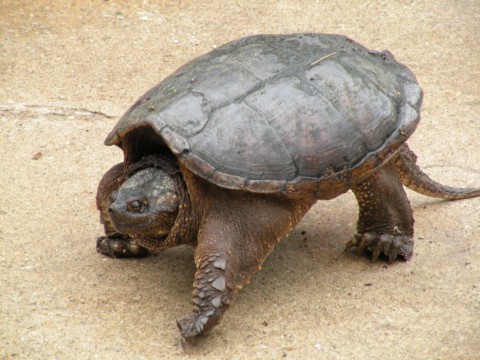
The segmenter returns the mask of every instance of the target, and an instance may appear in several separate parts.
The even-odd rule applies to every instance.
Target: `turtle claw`
[[[181,333],[182,339],[182,343],[185,343],[192,339],[201,333],[206,323],[207,317],[203,322],[199,315],[194,313],[191,313],[179,318],[177,321],[177,325]]]
[[[203,313],[199,313],[193,312],[177,319],[177,325],[181,333],[182,339],[182,347],[184,348],[196,338],[201,335],[207,332],[214,326],[217,324],[221,316],[216,315],[214,310],[210,310]]]
[[[410,236],[402,235],[382,234],[378,234],[374,232],[366,232],[366,233],[354,235],[352,239],[346,244],[346,248],[349,249],[355,247],[357,248],[357,254],[361,254],[366,250],[372,252],[372,262],[376,261],[382,253],[387,257],[390,264],[399,257],[403,258],[405,260],[409,260],[413,254],[413,240]]]
[[[184,352],[188,353],[192,347],[196,345],[201,337],[209,330],[209,325],[207,324],[209,319],[207,316],[193,312],[177,319],[177,326],[180,331],[181,335],[181,345]]]
[[[96,248],[98,252],[102,254],[113,258],[128,257],[143,257],[148,255],[148,251],[133,240],[129,238],[114,238],[110,237],[100,236],[97,240]]]

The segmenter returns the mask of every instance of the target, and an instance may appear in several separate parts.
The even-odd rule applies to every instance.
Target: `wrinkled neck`
[[[194,235],[194,226],[190,195],[187,185],[180,171],[179,171],[174,174],[174,178],[179,205],[178,212],[175,222],[165,242],[170,246],[187,245],[195,245],[196,239]]]

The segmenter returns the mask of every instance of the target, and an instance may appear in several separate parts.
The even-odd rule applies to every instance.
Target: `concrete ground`
[[[5,359],[289,359],[480,359],[480,198],[447,203],[408,192],[416,217],[416,254],[410,262],[376,263],[344,251],[344,244],[355,231],[357,206],[351,194],[315,206],[289,237],[282,241],[249,286],[243,290],[218,327],[185,354],[182,349],[175,319],[191,310],[191,285],[194,273],[191,248],[178,248],[140,260],[114,260],[95,253],[95,238],[102,234],[94,201],[96,186],[104,171],[123,158],[119,150],[101,145],[105,136],[135,99],[183,63],[225,42],[248,34],[307,32],[342,33],[375,50],[388,49],[413,70],[425,92],[422,122],[409,142],[426,172],[447,185],[480,186],[480,1],[263,1],[259,4],[245,1],[45,1],[1,0],[0,11],[0,358]]]

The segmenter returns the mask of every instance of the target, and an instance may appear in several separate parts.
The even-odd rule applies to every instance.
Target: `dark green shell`
[[[228,43],[190,62],[165,79],[139,99],[120,120],[105,141],[107,145],[118,144],[125,149],[132,146],[125,136],[143,126],[150,126],[184,165],[196,174],[222,187],[260,192],[316,192],[319,197],[328,198],[334,194],[321,194],[333,186],[343,192],[362,179],[393,155],[412,133],[419,122],[422,92],[410,70],[397,62],[389,52],[372,52],[344,36],[320,34],[296,34],[292,35],[264,35],[252,36]]]

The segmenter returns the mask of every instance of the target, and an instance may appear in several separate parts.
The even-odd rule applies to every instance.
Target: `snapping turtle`
[[[370,51],[344,36],[319,34],[251,36],[226,44],[186,64],[141,97],[120,120],[104,142],[108,145],[118,145],[124,152],[124,162],[115,166],[105,174],[98,187],[97,202],[107,235],[97,240],[97,251],[112,256],[138,256],[183,244],[195,246],[194,258],[197,269],[193,286],[194,311],[177,321],[184,341],[207,331],[217,324],[237,291],[247,283],[280,239],[288,234],[317,200],[331,199],[352,189],[359,203],[358,232],[346,246],[371,251],[374,261],[383,253],[391,262],[398,257],[408,260],[413,254],[413,215],[402,184],[422,194],[445,199],[460,199],[480,195],[480,189],[456,189],[437,184],[416,166],[416,158],[405,143],[419,122],[422,92],[410,70],[397,62],[389,52]]]

